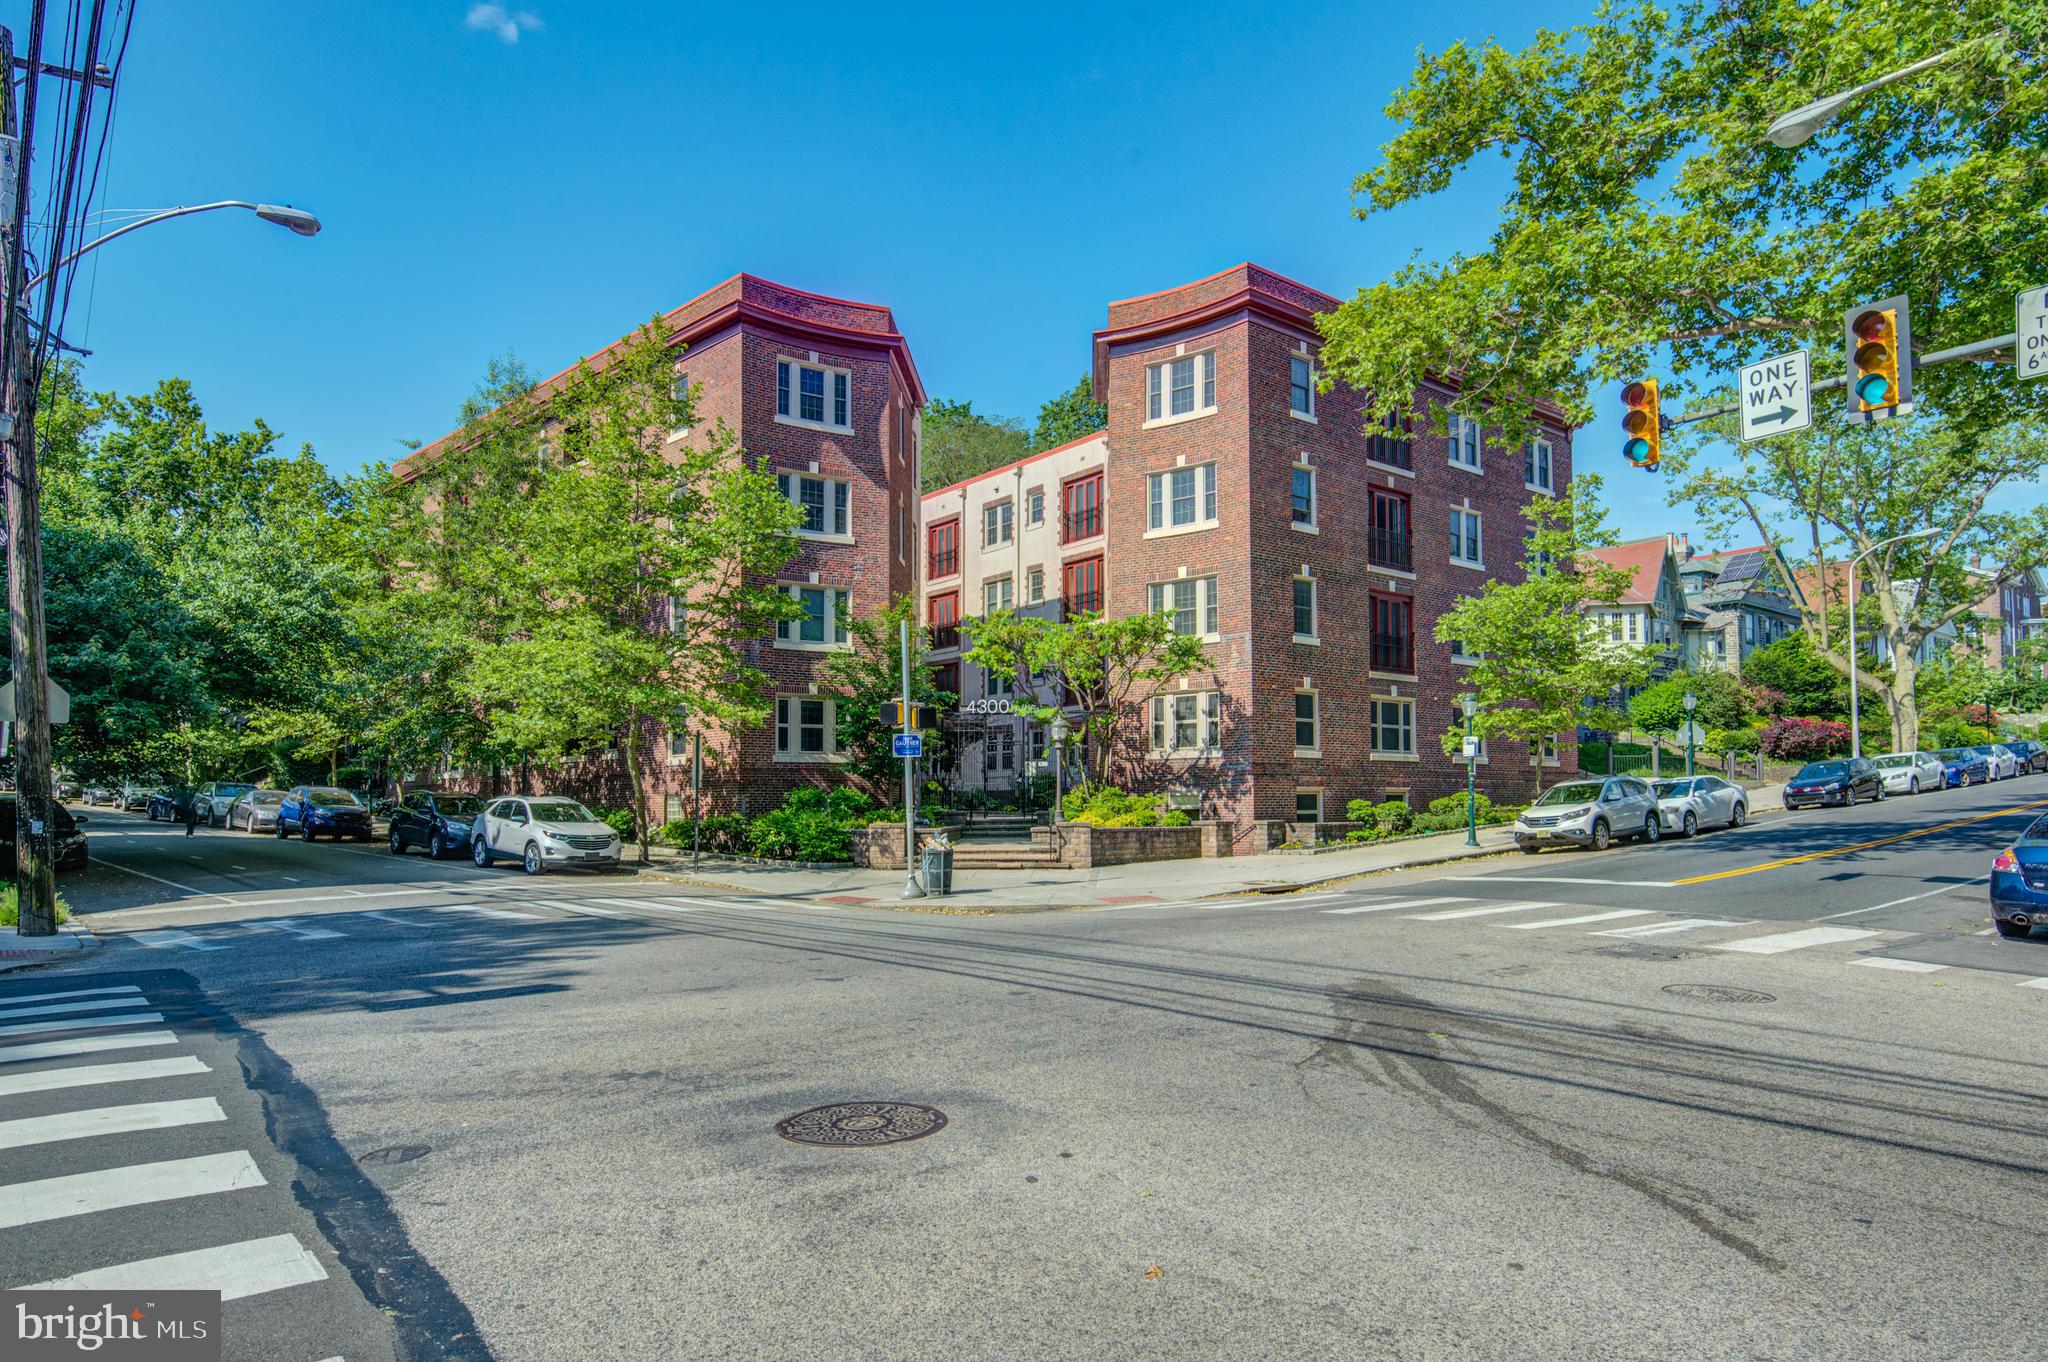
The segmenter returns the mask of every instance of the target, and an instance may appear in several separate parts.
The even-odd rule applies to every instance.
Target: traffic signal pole
[[[2017,347],[2019,338],[2016,332],[2003,335],[1913,357],[1910,366],[1915,370],[1937,364],[1973,358],[1985,354]],[[1741,410],[1737,404],[1729,403],[1663,420],[1662,427],[1667,430],[1680,426],[1735,413]],[[1810,389],[1815,393],[1848,387],[1851,380],[1845,375],[1813,382]]]
[[[904,759],[904,801],[905,815],[906,883],[900,897],[906,899],[925,897],[925,891],[918,881],[916,868],[915,811],[915,760],[906,752]],[[900,732],[907,733],[913,731],[911,693],[909,622],[899,619],[899,632],[901,667],[901,707],[899,712]]]

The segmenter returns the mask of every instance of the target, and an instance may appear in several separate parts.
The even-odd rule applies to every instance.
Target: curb
[[[75,918],[59,926],[58,934],[48,938],[28,938],[32,940],[47,941],[47,945],[0,947],[0,974],[57,963],[68,963],[100,948],[104,944]],[[23,940],[17,935],[14,940]]]

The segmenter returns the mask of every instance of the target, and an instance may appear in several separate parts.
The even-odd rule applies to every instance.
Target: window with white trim
[[[1294,743],[1296,756],[1311,756],[1320,755],[1319,697],[1315,690],[1301,690],[1294,693]]]
[[[984,549],[1011,543],[1013,537],[1013,524],[1014,508],[1011,502],[1006,501],[984,507]]]
[[[1374,755],[1409,756],[1415,755],[1414,722],[1414,704],[1413,700],[1375,698],[1371,703],[1370,730]]]
[[[1178,755],[1217,751],[1220,747],[1220,694],[1216,692],[1179,692],[1154,697],[1151,703],[1150,750],[1154,755]]]
[[[1319,639],[1317,611],[1317,584],[1311,577],[1297,577],[1292,580],[1292,632],[1295,640],[1313,642]]]
[[[1315,390],[1313,364],[1306,356],[1290,356],[1290,409],[1292,414],[1310,420],[1315,420]]]
[[[791,472],[777,472],[778,491],[802,513],[803,519],[793,532],[801,536],[845,538],[850,532],[850,485],[846,480]]]
[[[1216,409],[1216,369],[1214,351],[1207,351],[1194,355],[1180,356],[1147,366],[1147,423],[1190,418],[1214,413]]]
[[[1176,468],[1148,476],[1148,529],[1156,531],[1215,525],[1218,519],[1215,468],[1213,462]]]
[[[1173,633],[1208,638],[1218,637],[1218,577],[1208,576],[1199,578],[1182,578],[1171,581],[1151,584],[1148,589],[1148,608],[1153,613],[1168,612],[1171,616]]]
[[[1291,468],[1291,489],[1290,506],[1291,524],[1298,528],[1314,529],[1317,524],[1317,501],[1316,470],[1307,464],[1297,463]]]
[[[850,430],[850,371],[793,360],[778,360],[777,368],[776,417],[780,421],[836,430]]]
[[[1449,510],[1450,544],[1450,561],[1474,567],[1483,567],[1484,563],[1482,550],[1481,519],[1479,512],[1454,507]]]
[[[1013,578],[1005,576],[984,582],[984,614],[991,614],[998,610],[1003,610],[1013,608]]]
[[[780,588],[802,606],[804,614],[799,619],[777,621],[777,647],[800,648],[844,648],[849,646],[846,618],[851,595],[846,589],[803,585],[785,585]]]
[[[987,729],[984,746],[984,771],[989,774],[1013,771],[1015,767],[1015,731],[1007,727]]]
[[[835,703],[829,696],[779,696],[776,702],[776,755],[778,759],[803,760],[831,760],[839,755],[836,725]]]
[[[686,373],[677,372],[672,383],[672,398],[679,405],[687,404],[690,399],[690,381]],[[693,427],[686,422],[671,429],[670,439],[687,437]]]
[[[1034,604],[1041,603],[1044,599],[1044,571],[1042,567],[1034,566],[1027,572],[1027,602]]]
[[[1295,812],[1294,821],[1298,823],[1319,823],[1323,821],[1323,791],[1319,789],[1297,789],[1295,796]]]
[[[1453,414],[1449,418],[1448,437],[1449,463],[1477,472],[1482,468],[1482,446],[1479,423],[1471,417]]]
[[[1453,638],[1447,641],[1450,659],[1453,663],[1472,663],[1479,660],[1480,654],[1475,650],[1469,649],[1466,643],[1460,639]]]
[[[1625,617],[1626,638],[1629,643],[1641,642],[1641,635],[1642,615],[1636,611],[1628,611]]]
[[[1044,520],[1045,496],[1043,489],[1034,489],[1026,494],[1026,526],[1036,526],[1042,524]]]
[[[984,695],[988,698],[1012,698],[1015,693],[1015,679],[1011,674],[988,669],[984,674]]]
[[[1554,492],[1553,471],[1553,447],[1547,439],[1535,438],[1525,444],[1523,452],[1524,460],[1525,486],[1532,490],[1548,493]]]

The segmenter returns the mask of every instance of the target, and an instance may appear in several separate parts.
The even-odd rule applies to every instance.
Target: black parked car
[[[52,804],[52,817],[54,837],[55,868],[61,872],[85,868],[88,857],[87,838],[78,825],[88,820],[82,815],[73,815],[60,804]],[[16,867],[16,796],[12,794],[0,795],[0,873],[12,875]]]
[[[166,786],[151,792],[145,811],[149,821],[167,821],[175,823],[184,821],[195,793],[190,787],[176,786]]]
[[[1852,806],[1864,797],[1881,801],[1885,796],[1881,774],[1875,764],[1866,758],[1855,757],[1809,763],[1787,781],[1784,791],[1784,805],[1787,809],[1834,804]]]
[[[461,854],[469,849],[472,829],[477,816],[483,810],[483,801],[479,796],[465,793],[414,790],[405,794],[390,812],[389,845],[393,855],[404,854],[408,847],[424,847],[431,858],[438,859],[450,854]]]
[[[2002,743],[2020,759],[2022,771],[2028,773],[2040,772],[2048,769],[2048,745],[2033,740],[2013,740]]]

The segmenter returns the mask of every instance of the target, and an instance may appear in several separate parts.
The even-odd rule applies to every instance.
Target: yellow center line
[[[1991,811],[1954,821],[1831,849],[1807,853],[1759,864],[1673,881],[1674,886],[1689,886],[1789,866],[1877,847],[1900,841],[1967,826],[1978,822],[2024,812],[2048,805],[2048,800],[2039,800],[2004,809]]]

